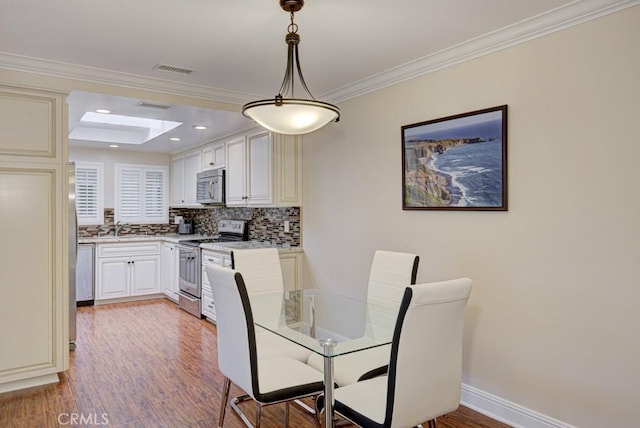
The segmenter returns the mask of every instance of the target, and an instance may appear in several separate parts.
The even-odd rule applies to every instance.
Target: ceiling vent
[[[171,106],[167,105],[156,104],[142,101],[137,104],[138,107],[152,108],[157,109],[168,110]]]
[[[153,70],[160,71],[169,72],[188,75],[192,73],[194,71],[192,70],[175,66],[163,64],[156,64],[153,68]]]

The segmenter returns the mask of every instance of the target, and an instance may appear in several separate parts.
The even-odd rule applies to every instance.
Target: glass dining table
[[[398,309],[375,304],[365,301],[344,296],[320,289],[304,289],[292,291],[267,293],[249,296],[255,324],[273,333],[291,341],[323,357],[324,361],[324,379],[325,427],[334,427],[334,376],[333,369],[334,359],[346,354],[356,353],[364,350],[386,345],[391,343]]]

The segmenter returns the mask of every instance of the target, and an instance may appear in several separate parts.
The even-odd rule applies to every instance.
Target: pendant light
[[[279,93],[274,98],[254,101],[244,105],[242,111],[243,115],[254,120],[264,127],[275,132],[283,134],[304,134],[317,130],[332,121],[339,122],[340,114],[340,109],[334,105],[316,100],[310,92],[306,84],[301,70],[298,52],[300,37],[297,33],[298,27],[294,22],[294,13],[302,9],[305,0],[280,0],[280,5],[285,11],[290,13],[291,22],[285,39],[288,46],[287,65],[285,75]],[[294,79],[296,72],[301,86],[307,94],[307,98],[294,98]]]

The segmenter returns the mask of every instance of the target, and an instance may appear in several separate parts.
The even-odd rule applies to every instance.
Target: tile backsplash
[[[174,234],[178,232],[178,226],[173,224],[175,216],[179,215],[192,220],[194,225],[194,233],[205,235],[217,236],[217,221],[223,219],[239,219],[248,221],[250,240],[267,241],[279,244],[288,244],[292,246],[299,246],[301,242],[300,213],[300,207],[272,208],[215,207],[198,209],[174,208],[169,208],[169,224],[124,224],[120,229],[119,234],[123,236],[130,235],[153,235]],[[104,225],[79,226],[78,233],[80,238],[114,235],[115,231],[114,212],[113,208],[105,208],[104,213]],[[289,221],[289,232],[284,232],[284,221]]]

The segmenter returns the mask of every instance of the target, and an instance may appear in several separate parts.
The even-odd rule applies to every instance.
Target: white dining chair
[[[284,356],[261,357],[258,348],[250,300],[242,275],[234,270],[213,265],[207,265],[206,271],[211,283],[217,311],[217,336],[218,366],[224,377],[222,396],[219,418],[219,427],[223,426],[231,382],[244,390],[250,398],[256,401],[255,427],[260,427],[261,406],[286,402],[284,420],[284,425],[288,426],[289,401],[295,399],[319,394],[323,389],[323,377],[322,373],[295,359]],[[237,397],[232,400],[230,405],[248,427],[253,427],[248,418],[237,405],[245,397]]]
[[[405,290],[395,326],[387,375],[358,382],[335,390],[335,412],[362,427],[414,427],[426,421],[430,427],[436,427],[436,418],[458,409],[461,393],[464,313],[471,289],[471,280],[466,278],[447,281],[416,285]]]
[[[415,284],[420,257],[415,254],[377,250],[374,255],[369,276],[367,296],[367,301],[373,304],[398,309],[406,286]],[[350,354],[348,354],[334,358],[334,378],[337,385],[342,386],[348,385],[358,381],[381,375],[387,372],[390,350],[390,346],[381,346]],[[322,356],[315,354],[310,354],[306,363],[318,370],[324,370],[324,360]],[[372,309],[369,313],[372,325],[377,324],[375,319],[377,315],[376,311]],[[366,335],[360,339],[355,339],[364,342],[369,340]],[[375,335],[377,331],[368,331],[368,335]],[[389,324],[388,320],[378,323],[379,324]],[[393,325],[393,320],[389,321]]]
[[[284,293],[284,285],[282,271],[278,249],[274,248],[261,248],[257,249],[249,249],[235,250],[231,251],[232,268],[242,274],[249,296],[277,292]],[[294,358],[302,362],[306,363],[311,352],[305,348],[262,328],[256,327],[256,336],[260,357],[277,356],[286,356]],[[255,308],[261,311],[260,319],[272,319],[271,324],[277,325],[278,321],[282,315],[283,311],[282,304],[269,307]]]

